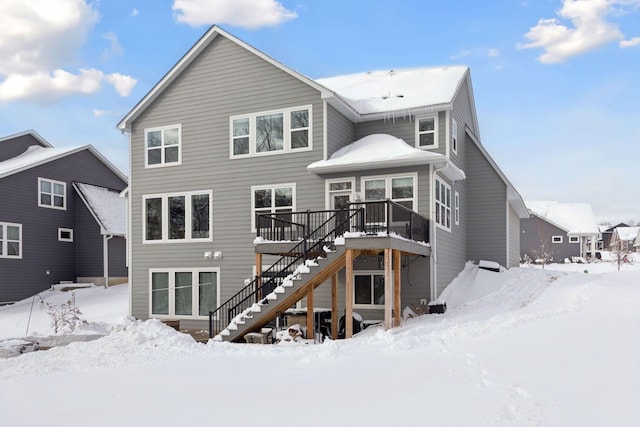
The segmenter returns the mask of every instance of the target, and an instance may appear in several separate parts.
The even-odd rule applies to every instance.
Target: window
[[[150,291],[150,314],[156,316],[185,317],[208,317],[210,311],[218,308],[219,294],[219,269],[151,269],[149,273]]]
[[[458,128],[456,119],[452,119],[452,123],[451,136],[452,140],[451,141],[452,152],[457,153],[458,138],[457,132],[458,134]]]
[[[144,242],[211,241],[212,215],[211,209],[212,191],[197,191],[174,194],[152,195],[143,196],[144,222]]]
[[[384,306],[385,298],[384,273],[378,271],[374,272],[358,272],[354,274],[354,305],[367,306]]]
[[[569,243],[579,243],[580,239],[579,236],[569,236]]]
[[[181,164],[181,125],[166,126],[168,127],[145,129],[145,167],[157,167],[169,165],[177,165]]]
[[[255,155],[263,155],[311,149],[311,106],[293,108],[280,111],[267,112],[241,116],[230,117],[230,126],[231,142],[230,153],[231,157],[245,157]]]
[[[437,122],[437,116],[433,116],[418,118],[416,121],[416,147],[421,148],[429,149],[438,147],[438,142],[437,133],[438,129]]]
[[[447,230],[451,231],[451,190],[450,186],[438,178],[435,178],[435,215],[436,225]]]
[[[59,241],[68,242],[73,242],[73,229],[63,228],[58,228],[58,239]]]
[[[411,210],[415,210],[417,206],[417,174],[406,175],[375,177],[363,177],[361,187],[366,202],[389,199]],[[367,224],[376,223],[386,223],[386,210],[377,205],[368,205],[365,215]]]
[[[38,178],[39,197],[38,202],[38,206],[43,207],[66,210],[66,183],[42,178]]]
[[[561,235],[555,235],[557,236],[552,236],[552,242],[555,243],[562,243],[563,241],[563,236]]]
[[[251,222],[252,230],[255,231],[256,227],[256,218],[258,213],[287,213],[295,211],[295,184],[280,184],[282,185],[264,186],[255,186],[251,188],[251,205],[252,213]]]
[[[21,224],[5,223],[0,222],[0,258],[15,258],[17,259],[22,258],[22,247]]]
[[[454,197],[454,221],[456,225],[459,225],[460,215],[460,200],[459,193],[455,190]]]

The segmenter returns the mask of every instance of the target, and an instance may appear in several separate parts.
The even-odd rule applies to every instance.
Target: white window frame
[[[415,147],[420,149],[427,150],[437,149],[439,147],[438,136],[439,123],[438,122],[438,113],[415,117]],[[433,117],[434,121],[434,131],[428,131],[420,132],[420,120],[428,119]],[[428,133],[434,133],[434,144],[427,146],[420,146],[420,135]]]
[[[144,129],[144,146],[145,168],[152,168],[176,166],[182,164],[182,125],[180,124],[171,125]],[[165,144],[164,131],[169,129],[178,129],[178,160],[175,162],[165,162]],[[161,153],[161,161],[157,164],[148,164],[148,153],[149,149],[147,141],[148,139],[148,134],[156,131],[162,131],[162,141],[159,148],[155,147],[152,149],[159,149]]]
[[[38,206],[51,209],[66,210],[67,203],[66,183],[61,181],[54,180],[46,178],[38,177]],[[51,184],[52,188],[52,193],[45,193],[51,195],[51,203],[50,205],[42,203],[41,196],[43,193],[41,189],[41,182],[47,182]],[[53,189],[55,184],[63,185],[63,207],[54,206],[54,194]]]
[[[457,153],[458,141],[458,126],[457,122],[455,118],[452,118],[451,139],[451,146],[452,150],[456,155]]]
[[[282,188],[292,188],[292,202],[291,213],[296,211],[296,183],[283,183],[285,184],[262,185],[256,186],[252,186],[250,191],[251,205],[251,232],[256,232],[256,218],[255,195],[255,190],[263,190],[270,189],[272,192],[272,204],[270,212],[275,214],[277,210],[273,203],[275,202],[275,189]]]
[[[553,235],[552,238],[552,243],[556,244],[560,244],[563,243],[563,236],[561,235]]]
[[[569,243],[580,243],[580,237],[578,236],[569,236]]]
[[[58,241],[65,242],[73,242],[74,240],[73,233],[73,229],[67,228],[58,228]],[[69,238],[65,238],[61,235],[66,232],[68,232],[70,236]]]
[[[15,223],[0,222],[0,228],[2,239],[0,239],[0,259],[22,259],[22,241],[23,243],[22,224]],[[8,226],[17,227],[19,231],[18,250],[19,255],[8,255],[8,241],[9,243],[7,228]],[[16,242],[16,240],[11,240],[11,242]]]
[[[384,277],[384,270],[358,270],[353,272],[353,299],[354,303],[352,307],[362,309],[384,309],[385,304],[356,304],[356,285],[355,287],[356,276],[369,276],[371,277],[375,275]],[[374,284],[373,279],[371,283],[372,288],[371,290],[373,298],[373,288]],[[393,295],[385,295],[385,298],[393,298]]]
[[[213,241],[213,190],[201,190],[199,191],[193,191],[144,195],[142,197],[142,216],[143,244],[172,243],[203,242],[209,242]],[[195,195],[209,195],[209,237],[203,238],[195,238],[191,237],[192,229],[192,208],[191,197]],[[185,239],[169,239],[169,203],[168,201],[170,197],[185,197]],[[161,199],[162,207],[162,216],[161,220],[162,234],[162,238],[155,240],[147,240],[147,225],[146,202],[149,199],[155,199],[157,198]]]
[[[148,311],[150,317],[161,319],[208,319],[208,315],[204,316],[199,316],[199,302],[198,298],[199,294],[198,289],[199,284],[197,279],[200,272],[209,272],[216,273],[216,294],[217,308],[221,305],[220,294],[220,290],[221,276],[219,267],[212,268],[150,268],[148,274],[148,299],[149,307]],[[183,272],[192,274],[192,312],[195,314],[189,315],[175,315],[175,273],[181,273]],[[153,293],[152,284],[152,277],[153,273],[167,273],[169,277],[168,294],[169,292],[168,305],[168,310],[169,314],[153,314],[152,293]]]
[[[363,202],[374,201],[377,200],[370,200],[366,199],[365,183],[368,181],[385,180],[385,198],[380,201],[389,200],[397,203],[409,201],[412,201],[412,211],[418,212],[418,177],[417,173],[406,173],[404,174],[381,175],[375,176],[365,176],[361,177],[360,188]],[[407,198],[395,199],[391,197],[393,188],[391,183],[395,179],[401,179],[404,178],[412,178],[413,182],[413,198]],[[387,223],[386,217],[383,224]]]
[[[455,190],[454,195],[454,223],[459,226],[460,218],[460,199],[459,192]]]
[[[240,115],[230,116],[229,121],[229,142],[230,140],[229,154],[231,159],[236,159],[260,156],[266,156],[286,153],[310,151],[313,149],[313,119],[312,121],[313,113],[312,105],[304,105],[284,109],[272,110]],[[256,117],[274,114],[283,114],[283,150],[278,150],[261,152],[257,152],[256,143]],[[233,121],[243,119],[249,119],[249,153],[243,154],[234,154],[234,142]],[[308,110],[308,126],[305,128],[291,128],[291,113],[299,110]],[[308,136],[308,147],[291,148],[291,132],[299,130],[307,130]]]
[[[433,219],[437,227],[450,232],[451,231],[452,215],[451,208],[452,196],[451,187],[448,183],[438,176],[435,177],[434,188],[435,188],[433,197],[435,209]],[[445,190],[445,200],[443,201],[439,200],[440,194],[440,186],[444,186]],[[449,204],[446,203],[446,194],[449,194]],[[449,226],[447,228],[447,217]],[[439,215],[435,213],[439,211]],[[444,213],[442,209],[444,206]],[[438,217],[441,220],[437,220]]]

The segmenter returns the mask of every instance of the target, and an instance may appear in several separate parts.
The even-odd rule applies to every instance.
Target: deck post
[[[392,270],[391,268],[392,264],[391,260],[392,256],[392,249],[388,248],[384,248],[384,293],[385,297],[384,312],[384,326],[385,330],[391,329],[392,323],[392,316],[393,280]]]
[[[332,311],[331,316],[331,335],[333,340],[336,340],[338,336],[338,324],[339,320],[338,309],[338,303],[337,294],[338,288],[337,284],[338,280],[337,274],[334,274],[331,279],[331,290],[332,294],[331,299],[331,307]]]
[[[312,285],[307,294],[307,339],[315,339],[314,329],[314,290]]]
[[[394,307],[394,318],[393,327],[400,326],[402,317],[401,310],[401,252],[398,250],[394,250],[393,253],[394,286],[394,301],[393,299]]]
[[[346,279],[345,302],[345,338],[351,338],[353,334],[353,290],[354,286],[353,279],[353,264],[354,258],[353,249],[346,249],[346,260],[345,271]]]

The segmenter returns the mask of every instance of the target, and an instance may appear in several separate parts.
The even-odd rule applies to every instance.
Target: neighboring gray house
[[[625,252],[631,252],[635,250],[635,245],[636,239],[640,231],[640,226],[630,226],[628,227],[616,227],[614,231],[610,241],[609,250],[619,250]]]
[[[610,245],[613,234],[615,229],[619,227],[628,227],[627,223],[618,223],[617,225],[611,226],[600,226],[600,234],[601,238],[598,241],[598,248],[596,249],[603,250],[609,250]]]
[[[133,317],[179,320],[182,328],[207,328],[209,311],[215,309],[213,330],[225,339],[238,339],[291,306],[331,307],[332,315],[355,310],[364,318],[398,322],[402,308],[409,304],[424,304],[436,298],[469,260],[491,260],[508,267],[519,265],[521,217],[529,216],[523,200],[481,144],[469,69],[461,66],[390,70],[313,80],[285,66],[214,25],[120,122],[118,128],[130,134],[131,174],[129,192],[129,271]],[[323,255],[316,263],[297,268],[307,258]],[[351,317],[346,315],[348,337]]]
[[[594,256],[599,235],[599,230],[590,204],[584,203],[564,203],[553,201],[525,201],[531,215],[521,220],[521,240],[520,249],[522,259],[528,257],[534,260],[541,257],[543,253],[550,254],[554,262],[562,262],[566,259],[570,260],[574,257],[583,257]]]
[[[33,130],[0,138],[0,304],[14,302],[32,295],[62,281],[88,281],[102,284],[108,279],[112,283],[126,281],[125,199],[115,200],[112,194],[117,194],[127,186],[127,178],[90,145],[72,148],[54,148]],[[112,208],[102,209],[107,201]]]

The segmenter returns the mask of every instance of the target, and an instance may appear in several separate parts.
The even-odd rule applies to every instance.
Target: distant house
[[[316,80],[308,78],[217,27],[212,27],[121,121],[117,128],[129,133],[132,165],[129,198],[131,304],[134,317],[179,321],[182,328],[206,328],[211,317],[214,333],[226,340],[238,340],[297,303],[301,308],[330,307],[336,327],[339,313],[346,313],[347,337],[354,308],[366,320],[398,321],[405,304],[420,305],[436,299],[469,260],[491,260],[507,267],[519,265],[519,219],[527,214],[522,198],[481,144],[469,68],[462,66],[376,71]]]
[[[94,148],[89,145],[71,148],[55,148],[33,130],[0,138],[0,303],[10,303],[27,297],[61,282],[92,282],[99,284],[126,281],[127,269],[125,261],[126,201],[117,195],[127,186],[127,178]]]
[[[599,233],[591,205],[586,203],[562,203],[554,201],[526,201],[525,203],[530,212],[530,216],[521,220],[521,244],[520,249],[522,258],[528,257],[532,259],[540,258],[541,251],[550,254],[555,262],[562,262],[565,258],[594,256]]]
[[[634,242],[634,247],[638,253],[639,251],[640,253],[640,229],[639,231]]]
[[[618,250],[626,252],[634,251],[640,227],[636,226],[632,227],[615,227],[610,243],[609,248],[611,250]]]
[[[598,239],[598,245],[597,249],[602,250],[609,250],[610,243],[615,229],[619,227],[628,227],[628,225],[624,223],[620,223],[613,226],[600,226],[600,239]]]

